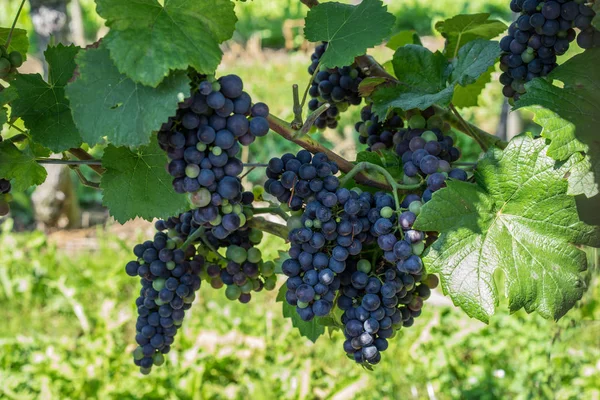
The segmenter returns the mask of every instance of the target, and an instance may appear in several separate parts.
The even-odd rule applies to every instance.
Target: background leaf
[[[395,21],[395,17],[387,12],[387,8],[381,0],[363,0],[361,4],[354,6],[334,2],[322,3],[310,10],[306,16],[305,37],[312,42],[326,41],[329,43],[326,52],[321,58],[321,63],[330,68],[350,65],[354,62],[354,58],[365,54],[367,49],[380,44],[389,33]]]
[[[548,149],[544,139],[534,139],[527,133],[512,140],[504,151],[492,147],[475,171],[476,184],[454,181],[448,182],[448,187],[435,193],[431,201],[424,206],[415,226],[420,230],[441,232],[440,238],[429,248],[424,261],[429,271],[440,274],[443,290],[469,315],[487,323],[498,302],[498,295],[494,277],[495,270],[504,272],[506,289],[511,313],[523,307],[528,312],[536,311],[546,318],[560,319],[581,297],[585,287],[580,273],[587,268],[586,254],[573,244],[600,246],[600,227],[592,227],[581,222],[577,213],[574,197],[567,194],[567,183],[563,178],[570,165],[557,168],[554,160],[546,155]]]
[[[27,35],[27,31],[23,29],[15,28],[9,45],[8,52],[17,51],[22,55],[24,61],[27,59],[27,52],[29,48],[29,41]],[[9,31],[10,33],[10,28],[0,28],[0,45],[4,46],[8,37]]]
[[[436,23],[435,28],[443,37],[447,39],[445,50],[445,55],[449,58],[455,58],[460,48],[471,41],[478,39],[491,39],[503,33],[508,28],[505,24],[497,20],[488,20],[490,13],[480,13],[478,14],[466,14],[458,15],[440,22]]]
[[[109,56],[109,51],[102,46],[97,49],[89,49],[79,55],[77,59],[81,76],[67,87],[67,94],[73,105],[73,116],[84,140],[90,144],[101,143],[105,137],[116,146],[137,146],[149,143],[151,133],[160,129],[161,124],[176,112],[180,96],[189,96],[189,81],[184,71],[176,72],[166,79],[156,88],[141,85],[134,82],[119,72]]]
[[[65,95],[65,86],[72,77],[76,67],[74,59],[80,49],[72,45],[67,47],[59,43],[56,47],[48,47],[44,54],[48,63],[49,81],[45,82],[40,74],[18,74],[12,84],[19,96],[11,102],[11,117],[18,117],[22,118],[26,126],[30,131],[32,138],[37,142],[57,153],[73,147],[78,147],[81,143],[81,137],[73,121],[70,104]]]
[[[155,137],[149,145],[141,147],[136,150],[110,145],[106,148],[103,159],[103,167],[107,169],[102,177],[101,184],[103,191],[103,204],[108,207],[111,215],[121,223],[139,217],[150,221],[156,218],[167,218],[180,213],[189,208],[186,196],[178,194],[172,188],[172,177],[166,172],[165,167],[167,160],[165,153],[159,147]]]
[[[286,285],[282,285],[278,293],[276,301],[278,302],[282,302],[282,311],[284,318],[288,318],[292,321],[292,325],[297,328],[301,336],[303,336],[315,343],[319,337],[325,333],[325,325],[319,323],[319,318],[314,318],[310,321],[306,321],[302,320],[296,311],[295,307],[291,306],[285,299],[285,294],[287,291]]]
[[[0,142],[0,177],[11,180],[14,192],[24,191],[31,186],[40,184],[45,181],[47,174],[46,170],[35,161],[35,156],[29,146],[21,151],[11,141]]]
[[[106,25],[111,28],[104,40],[119,71],[136,82],[155,87],[169,74],[170,70],[184,70],[190,65],[200,73],[213,74],[223,57],[219,44],[231,38],[235,28],[236,18],[232,1],[224,0],[204,0],[200,1],[174,0],[164,1],[164,6],[155,0],[124,1],[120,0],[96,0],[98,14],[107,20]]]
[[[390,49],[395,51],[400,47],[402,47],[408,44],[422,45],[419,35],[413,30],[404,30],[406,31],[401,31],[390,38],[390,40],[386,43],[386,47],[390,48]]]
[[[491,66],[486,72],[479,76],[479,78],[473,83],[466,86],[457,85],[454,90],[452,102],[457,108],[462,108],[478,106],[479,104],[478,99],[485,87],[491,80],[495,67]]]
[[[454,59],[452,63],[453,69],[450,78],[450,82],[463,86],[475,83],[479,77],[487,71],[490,67],[494,65],[496,61],[499,57],[501,52],[498,42],[485,40],[481,39],[477,39],[468,43],[458,51],[458,57]]]

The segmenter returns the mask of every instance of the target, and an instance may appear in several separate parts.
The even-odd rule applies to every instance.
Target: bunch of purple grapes
[[[10,212],[10,208],[7,201],[5,200],[4,195],[8,195],[12,189],[10,181],[4,178],[0,178],[0,216],[6,215]],[[3,140],[2,136],[0,136],[0,142],[4,141]]]
[[[557,57],[566,53],[571,42],[577,37],[577,42],[580,47],[585,49],[600,46],[600,32],[594,29],[591,23],[595,13],[590,6],[581,1],[552,0],[548,1],[536,0],[511,0],[511,10],[522,13],[517,20],[510,25],[507,35],[500,42],[500,46],[503,53],[501,57],[501,68],[503,72],[499,81],[504,85],[503,94],[507,97],[516,100],[525,92],[524,84],[534,78],[547,76],[557,65]],[[573,27],[580,29],[578,36]]]
[[[400,129],[404,127],[404,122],[401,115],[396,112],[385,120],[381,121],[372,111],[372,102],[361,109],[361,122],[356,123],[355,128],[359,135],[359,143],[368,145],[367,151],[376,151],[393,148],[394,144],[393,142],[395,134]]]
[[[315,125],[318,129],[332,128],[336,128],[338,124],[339,114],[347,110],[350,105],[359,105],[363,101],[359,94],[359,86],[365,76],[360,69],[355,64],[339,68],[326,68],[319,65],[321,58],[327,49],[328,44],[324,42],[315,48],[314,52],[311,56],[312,63],[308,69],[310,75],[316,74],[309,90],[311,98],[308,104],[309,110],[314,111],[327,102],[332,106],[316,120]]]
[[[169,158],[168,171],[173,177],[173,187],[179,193],[195,193],[202,189],[211,193],[218,193],[223,197],[229,199],[235,197],[239,188],[235,182],[243,169],[243,164],[238,156],[240,145],[248,146],[258,137],[266,136],[270,128],[266,118],[269,113],[268,107],[262,103],[252,104],[251,98],[243,89],[243,81],[237,75],[227,75],[214,82],[203,80],[198,84],[197,90],[180,104],[176,115],[163,125],[158,134],[158,140],[162,149],[166,151]]]

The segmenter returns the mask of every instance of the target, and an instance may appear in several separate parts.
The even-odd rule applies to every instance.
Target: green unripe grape
[[[164,364],[165,360],[164,355],[161,353],[155,353],[153,356],[153,364],[156,366],[160,366]]]
[[[388,206],[384,206],[380,211],[380,216],[383,218],[391,218],[394,212],[392,208]]]
[[[222,199],[221,205],[225,205],[230,204],[229,200],[227,199]]]
[[[246,224],[247,220],[247,219],[244,213],[241,213],[238,215],[240,219],[240,227],[242,227]]]
[[[137,264],[144,265],[145,263],[145,262],[142,258],[138,258],[137,262],[139,263]]]
[[[368,260],[362,259],[357,263],[357,269],[362,272],[364,273],[368,273],[370,272],[372,267],[370,262]]]
[[[222,217],[219,213],[214,220],[209,222],[211,225],[212,226],[218,226],[222,221]]]
[[[293,216],[289,218],[287,222],[287,226],[290,231],[294,229],[298,229],[303,227],[301,219],[302,218],[297,216]]]
[[[345,102],[344,103],[340,103],[336,105],[336,106],[341,114],[342,113],[348,110],[349,106],[349,104]]]
[[[209,205],[211,201],[212,197],[210,192],[205,188],[200,188],[197,192],[189,194],[188,198],[191,203],[196,207],[205,207]]]
[[[176,326],[181,326],[183,321],[178,321],[180,320],[175,321],[174,319],[173,324]]]
[[[171,250],[175,249],[176,245],[175,241],[174,241],[170,239],[167,242],[166,248]]]
[[[247,260],[252,263],[258,263],[261,261],[262,257],[261,251],[258,249],[253,247],[253,248],[248,249],[247,254]]]
[[[258,291],[260,289],[261,285],[260,281],[257,279],[253,279],[255,280],[252,280],[253,285],[253,289],[254,291]]]
[[[139,346],[134,350],[133,355],[133,356],[135,360],[140,360],[144,357],[143,353],[142,348],[143,347]]]
[[[156,298],[154,301],[157,306],[160,306],[166,304],[166,303],[159,298]]]
[[[313,221],[309,219],[307,219],[304,224],[305,227],[308,228],[312,228],[313,226]]]
[[[320,220],[316,219],[314,220],[313,221],[313,227],[317,229],[321,229],[322,225],[322,222]]]
[[[425,243],[422,241],[412,245],[412,250],[415,255],[420,256],[423,252],[425,248]]]
[[[196,178],[199,176],[200,170],[199,166],[195,164],[189,164],[186,168],[185,170],[186,176],[192,179]]]
[[[264,235],[263,232],[257,229],[253,229],[250,231],[249,238],[249,239],[252,243],[257,244],[261,242]]]
[[[362,189],[358,188],[359,187],[355,187],[350,190],[358,194],[359,195],[361,195],[363,193]]]
[[[212,278],[209,277],[207,272],[206,269],[202,269],[199,274],[200,279],[204,281],[208,281]]]
[[[254,214],[253,210],[249,207],[245,209],[245,210],[240,216],[241,218],[241,215],[245,215],[245,220],[248,219],[252,218],[254,215]]]
[[[359,128],[359,132],[360,136],[364,137],[368,137],[368,128],[364,122],[363,124],[361,124]]]
[[[449,123],[445,122],[442,128],[442,133],[447,134],[451,131],[451,125]]]
[[[269,261],[262,263],[259,267],[259,269],[261,273],[264,277],[270,277],[274,275],[275,266],[274,262],[270,261]]]
[[[196,149],[201,152],[205,151],[207,147],[207,145],[201,142],[198,142],[196,146]]]
[[[298,300],[297,303],[297,307],[303,309],[308,307],[309,305],[309,304]]]
[[[373,125],[375,123],[371,120],[368,120],[364,122],[363,125],[366,126],[367,129]]]
[[[521,54],[521,57],[524,63],[528,63],[534,60],[535,58],[535,54],[531,53],[526,52],[526,51]]]
[[[413,184],[417,184],[420,182],[420,178],[417,176],[413,177],[405,176],[403,178],[403,183],[409,185]]]
[[[272,276],[267,277],[264,282],[264,286],[265,290],[270,291],[274,290],[276,286],[277,281],[277,277],[276,275],[272,275]]]
[[[262,200],[264,193],[264,187],[262,186],[254,186],[252,190],[253,195],[254,195],[256,200]]]
[[[245,284],[240,287],[242,293],[248,294],[249,293],[253,290],[254,286],[253,282],[249,280],[248,280]]]
[[[241,264],[246,261],[248,255],[246,250],[244,248],[234,245],[227,247],[226,254],[226,258],[239,264]]]
[[[229,214],[233,212],[233,206],[230,204],[226,204],[228,205],[221,206],[221,210],[223,214]]]
[[[419,215],[423,204],[422,203],[421,201],[413,201],[409,206],[408,208],[411,213],[412,211],[415,215]]]
[[[212,88],[214,92],[219,91],[221,90],[221,86],[219,82],[216,79],[212,84]]]
[[[430,129],[441,129],[443,125],[444,121],[443,120],[440,116],[435,115],[433,116],[427,120],[427,128]]]
[[[359,73],[359,71],[355,68],[353,68],[350,73],[349,75],[352,79],[356,79],[358,77]]]
[[[223,152],[221,148],[217,146],[214,146],[211,151],[212,151],[212,155],[213,154],[216,156],[220,156],[222,153]]]
[[[321,299],[321,296],[317,294],[314,296],[314,300],[316,301]]]
[[[235,285],[231,285],[227,287],[225,291],[226,298],[232,301],[239,299],[239,298],[242,293],[241,288]]]
[[[431,131],[425,131],[421,136],[424,140],[428,142],[431,141],[438,141],[438,139],[435,133]]]
[[[184,303],[187,304],[192,304],[195,299],[196,298],[195,293],[193,293],[187,297],[183,298]]]
[[[5,78],[10,72],[12,67],[10,62],[8,59],[4,58],[0,58],[0,78]]]
[[[174,261],[170,261],[166,263],[166,267],[168,270],[172,270],[176,267],[176,263]]]
[[[154,290],[159,291],[163,289],[165,285],[165,279],[161,278],[158,278],[152,282],[152,287],[153,285]]]
[[[309,133],[310,134],[315,134],[318,130],[316,126],[314,125],[310,128]]]
[[[151,368],[141,368],[140,366],[140,373],[144,375],[149,375],[151,372]]]
[[[239,204],[235,204],[233,207],[233,213],[240,215],[241,214],[243,210],[241,205]]]
[[[411,129],[424,129],[426,126],[426,122],[425,118],[421,115],[419,114],[415,114],[409,119],[408,124]]]
[[[13,68],[19,68],[23,63],[23,59],[22,55],[18,52],[16,51],[12,51],[8,56],[8,58]]]

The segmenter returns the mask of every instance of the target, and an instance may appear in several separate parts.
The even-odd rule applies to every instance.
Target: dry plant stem
[[[68,152],[77,158],[81,160],[94,160],[94,158],[88,153],[84,150],[80,148],[72,148],[68,150]],[[101,166],[95,165],[90,165],[90,168],[100,175],[101,175],[107,171]]]
[[[293,93],[293,105],[294,119],[291,126],[295,129],[301,129],[303,122],[302,111],[303,107],[300,102],[299,95],[299,88],[297,84],[292,85]]]
[[[312,113],[308,117],[306,121],[302,127],[294,134],[294,137],[299,138],[307,134],[315,123],[318,118],[332,106],[328,103],[325,103]],[[294,127],[292,123],[292,128]]]
[[[274,222],[271,222],[261,217],[254,217],[249,219],[247,223],[250,227],[266,232],[279,237],[287,241],[288,237],[288,227]]]
[[[71,168],[75,172],[79,179],[81,183],[85,186],[96,189],[100,189],[100,184],[98,183],[89,181],[82,173],[78,167],[78,166]]]
[[[306,135],[300,138],[294,137],[295,131],[291,128],[290,124],[270,114],[268,118],[271,129],[286,139],[300,146],[314,154],[320,152],[325,153],[330,160],[336,162],[342,172],[347,173],[353,169],[355,165],[334,152],[326,148]],[[356,182],[368,186],[383,190],[391,190],[391,186],[384,181],[371,178],[362,172],[356,175]]]

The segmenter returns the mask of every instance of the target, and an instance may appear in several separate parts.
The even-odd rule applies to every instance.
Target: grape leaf
[[[278,293],[276,300],[278,302],[282,302],[282,309],[284,318],[290,318],[294,327],[298,329],[300,335],[305,337],[315,343],[318,338],[325,333],[325,327],[319,323],[318,317],[310,321],[305,321],[301,319],[296,310],[295,307],[287,303],[285,296],[287,289],[286,285],[282,285]]]
[[[592,24],[596,30],[600,30],[600,2],[596,1],[595,1],[592,6],[592,8],[595,12],[596,14],[593,19],[592,22]]]
[[[582,295],[585,286],[580,273],[587,268],[586,254],[574,245],[600,246],[600,228],[587,225],[579,221],[574,198],[567,194],[567,183],[563,177],[570,167],[569,162],[560,167],[546,154],[548,148],[543,138],[535,139],[529,134],[523,134],[513,139],[504,151],[492,147],[479,163],[475,172],[476,184],[450,180],[446,188],[435,193],[431,201],[424,206],[415,224],[416,229],[440,232],[440,237],[428,250],[424,261],[429,271],[440,274],[443,290],[470,316],[487,323],[498,304],[498,294],[493,274],[499,269],[506,276],[505,287],[511,312],[524,308],[528,312],[538,311],[543,317],[558,319],[567,312]]]
[[[11,117],[18,117],[22,118],[32,137],[35,141],[57,153],[73,147],[78,147],[81,143],[81,137],[73,121],[70,104],[65,95],[65,86],[71,78],[76,67],[74,59],[80,49],[72,45],[67,47],[59,43],[56,47],[48,47],[44,54],[48,63],[49,75],[48,82],[45,82],[40,74],[18,74],[12,84],[18,93],[18,97],[11,102]]]
[[[386,43],[386,47],[390,48],[391,50],[395,50],[408,44],[422,45],[420,38],[417,33],[413,30],[404,30],[391,37],[389,41]]]
[[[8,121],[7,113],[7,109],[4,107],[0,107],[0,130],[1,130],[3,125]]]
[[[447,40],[445,49],[445,53],[448,58],[455,58],[460,48],[471,41],[478,39],[491,39],[499,35],[507,29],[506,25],[500,21],[496,20],[488,20],[490,13],[481,13],[479,14],[464,14],[458,15],[446,20],[436,23],[435,28]]]
[[[444,55],[438,52],[434,53],[421,46],[413,45],[407,45],[398,49],[395,54],[393,61],[395,74],[400,83],[393,87],[382,88],[376,91],[373,96],[374,105],[373,110],[380,118],[384,118],[390,108],[399,108],[405,110],[418,108],[422,110],[434,104],[446,107],[451,101],[454,94],[454,89],[457,84],[465,86],[474,82],[494,64],[499,54],[498,43],[485,40],[475,40],[468,43],[459,50],[457,57],[450,66]]]
[[[490,81],[495,68],[492,66],[473,83],[466,86],[457,85],[455,88],[452,103],[458,108],[463,108],[477,106],[479,106],[478,99],[485,87]]]
[[[12,36],[11,41],[7,50],[9,53],[13,51],[19,52],[22,56],[24,61],[27,59],[27,52],[29,48],[29,41],[27,35],[27,31],[23,29],[15,28]],[[10,30],[9,28],[0,28],[0,45],[5,46]]]
[[[356,163],[365,162],[381,166],[384,166],[384,161],[376,152],[366,151],[362,151],[358,153],[357,154],[356,159]]]
[[[327,49],[320,62],[327,67],[340,67],[354,63],[354,58],[365,54],[367,49],[380,44],[389,33],[395,21],[395,17],[387,11],[387,6],[380,0],[364,0],[359,5],[355,6],[333,2],[323,3],[313,8],[308,12],[305,23],[305,37],[312,42],[325,41],[329,43]]]
[[[107,20],[106,25],[112,29],[104,39],[119,71],[135,81],[154,88],[168,75],[170,70],[185,70],[190,65],[202,74],[213,74],[223,57],[219,44],[232,37],[237,19],[235,15],[233,2],[222,0],[205,0],[199,1],[177,0],[165,0],[162,5],[156,0],[138,0],[134,2],[118,0],[96,0],[98,14]]]
[[[559,87],[544,79],[535,79],[526,84],[526,91],[516,103],[516,108],[528,107],[535,114],[535,121],[543,127],[541,135],[551,140],[548,155],[559,161],[565,161],[574,154],[583,152],[587,161],[583,161],[590,167],[589,171],[595,176],[590,180],[590,174],[582,170],[583,164],[577,165],[576,176],[568,180],[571,184],[569,192],[573,194],[585,193],[588,197],[597,195],[600,182],[600,153],[596,150],[600,148],[600,134],[597,129],[600,124],[600,69],[588,67],[600,64],[600,49],[589,49],[582,53],[574,56],[549,74],[549,79],[563,82],[563,87]],[[583,175],[587,184],[581,184]]]
[[[368,77],[363,79],[359,85],[359,95],[362,97],[369,97],[374,91],[377,87],[387,81],[387,79],[382,77]]]
[[[103,204],[108,207],[112,216],[121,223],[139,217],[149,220],[156,218],[167,218],[185,211],[188,207],[186,196],[179,195],[172,189],[172,177],[164,170],[167,159],[164,151],[159,148],[156,138],[154,137],[150,144],[132,151],[128,148],[109,145],[104,152],[103,167],[107,169],[102,178],[100,186],[103,190]]]
[[[102,46],[97,49],[89,49],[78,56],[77,61],[81,76],[67,87],[67,94],[73,105],[73,115],[85,141],[90,144],[101,143],[104,136],[116,146],[137,146],[149,143],[151,132],[160,129],[161,124],[176,111],[180,95],[189,96],[189,82],[184,71],[175,72],[156,88],[137,84],[118,71],[109,56],[109,51]]]
[[[10,180],[14,191],[23,191],[34,185],[39,185],[45,181],[47,174],[46,170],[35,161],[35,156],[28,145],[22,152],[11,142],[7,140],[0,143],[0,177]]]

